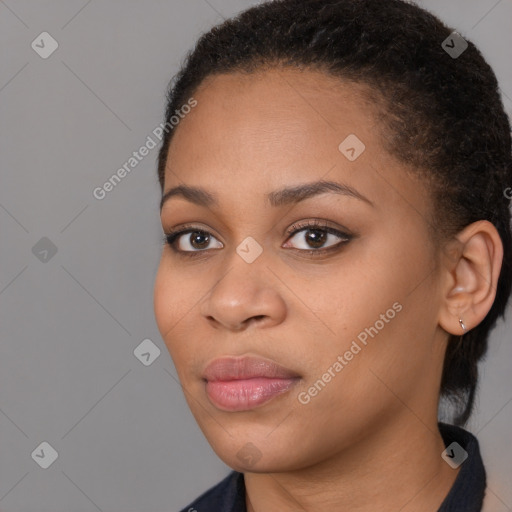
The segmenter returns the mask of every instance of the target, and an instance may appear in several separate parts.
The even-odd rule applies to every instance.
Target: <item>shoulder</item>
[[[243,474],[232,470],[224,479],[217,484],[206,491],[190,504],[179,512],[246,512],[245,499],[245,488]]]

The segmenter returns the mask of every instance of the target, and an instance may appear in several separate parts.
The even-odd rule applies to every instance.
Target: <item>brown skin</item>
[[[485,220],[466,227],[451,244],[441,246],[433,242],[427,220],[433,211],[426,189],[400,162],[385,151],[375,122],[375,106],[363,99],[362,86],[344,83],[313,70],[274,69],[252,75],[226,74],[208,78],[193,95],[199,104],[179,123],[169,148],[164,191],[181,184],[200,186],[218,195],[219,207],[206,208],[175,196],[165,203],[160,216],[164,232],[189,222],[211,234],[210,245],[196,246],[189,232],[175,243],[185,251],[203,251],[196,260],[174,253],[169,246],[164,247],[155,283],[154,302],[157,325],[174,362],[190,409],[213,449],[227,465],[245,474],[248,512],[305,510],[374,511],[431,512],[438,509],[458,474],[440,458],[444,445],[437,426],[437,410],[443,361],[449,334],[461,334],[460,317],[469,330],[483,320],[493,303],[503,250],[495,227]],[[229,412],[217,409],[207,397],[202,373],[207,363],[220,356],[247,354],[269,358],[302,376],[293,389],[250,411]],[[371,201],[373,206],[357,198],[327,192],[289,206],[273,208],[264,199],[268,192],[321,179],[348,184]],[[322,390],[305,405],[298,400],[350,346],[361,331],[373,325],[397,301],[403,307]],[[318,219],[355,237],[335,251],[314,257],[303,249],[320,250],[307,236],[307,228],[290,237],[286,231],[294,222]],[[349,161],[337,147],[351,132],[364,142],[366,149],[355,161]],[[264,250],[250,265],[236,253],[237,246],[250,235]],[[236,453],[250,441],[262,455],[256,463],[245,463]],[[343,239],[329,234],[323,247],[333,246]]]

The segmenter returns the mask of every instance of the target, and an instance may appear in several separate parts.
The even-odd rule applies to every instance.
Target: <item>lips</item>
[[[300,378],[298,374],[267,359],[248,357],[236,358],[232,356],[215,360],[206,367],[203,377],[206,382],[205,389],[208,397],[214,406],[223,411],[246,411],[263,405],[278,395],[285,393],[297,383]]]
[[[223,357],[215,360],[206,366],[203,375],[204,379],[211,382],[216,381],[222,381],[243,380],[257,378],[280,379],[291,379],[301,377],[291,370],[279,365],[271,360],[253,357]]]

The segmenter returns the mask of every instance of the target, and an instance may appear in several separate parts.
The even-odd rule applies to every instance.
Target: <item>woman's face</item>
[[[197,187],[214,198],[208,202],[205,194],[173,194],[162,204],[161,219],[164,232],[192,228],[164,247],[155,283],[154,302],[157,325],[174,362],[191,411],[214,450],[228,465],[240,471],[281,471],[304,468],[385,437],[386,432],[436,425],[438,393],[446,336],[437,323],[441,299],[439,257],[428,235],[430,203],[423,185],[406,174],[404,166],[384,151],[373,105],[364,100],[358,85],[344,84],[317,71],[271,70],[250,75],[226,74],[208,78],[194,94],[197,104],[175,129],[167,160],[164,194],[177,186]],[[294,380],[258,378],[230,381],[223,373],[205,381],[205,367],[219,357],[258,357],[285,367],[295,376]],[[321,181],[338,185],[295,195],[281,192]],[[239,372],[241,367],[221,365],[221,369]]]

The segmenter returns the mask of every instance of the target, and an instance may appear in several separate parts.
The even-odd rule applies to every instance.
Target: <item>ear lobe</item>
[[[446,249],[444,264],[445,285],[443,289],[442,305],[439,314],[439,324],[446,331],[455,335],[461,335],[478,325],[485,317],[491,308],[496,295],[496,289],[503,258],[503,245],[500,237],[494,225],[488,221],[477,221],[464,228],[449,245]],[[461,326],[461,320],[466,330]]]

